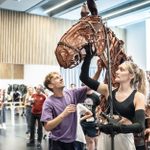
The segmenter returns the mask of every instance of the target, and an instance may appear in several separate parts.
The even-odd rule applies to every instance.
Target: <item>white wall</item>
[[[44,79],[45,77],[48,73],[53,71],[60,72],[60,67],[58,66],[42,65],[25,65],[24,68],[25,72],[24,73],[24,80],[27,85],[31,85],[32,83],[32,85],[43,84]]]
[[[0,79],[0,89],[7,89],[9,84],[23,84],[24,82],[24,80],[18,80],[4,79]]]
[[[24,65],[24,79],[22,80],[14,80],[8,79],[10,80],[0,80],[0,88],[7,88],[8,86],[8,84],[23,84],[33,86],[35,86],[39,84],[43,84],[44,79],[47,74],[52,71],[55,71],[60,72],[60,67],[58,66],[42,65]]]
[[[150,19],[147,19],[146,22],[146,70],[149,70],[150,72]]]
[[[127,47],[127,51],[128,55],[132,55],[134,61],[144,69],[147,69],[149,65],[149,71],[150,69],[150,58],[148,61],[147,57],[150,55],[148,49],[150,49],[150,44],[148,44],[148,39],[150,39],[150,34],[148,34],[150,29],[150,19],[146,24],[146,30],[145,27],[145,22],[138,23],[127,27],[126,30],[126,41],[124,38],[125,34],[124,30],[123,30],[116,28],[112,28],[112,29],[118,38],[124,40],[125,42],[125,47]],[[50,72],[52,71],[56,71],[60,72],[60,68],[59,66],[39,65],[25,65],[24,68],[24,80],[0,80],[0,88],[4,88],[8,86],[8,84],[21,84],[32,85],[34,86],[38,84],[42,84],[45,76]],[[62,75],[64,78],[66,86],[69,87],[70,83],[75,83],[78,85],[80,85],[79,76],[80,70],[80,66],[78,72],[76,70],[75,72],[72,70],[66,70],[66,73],[65,72],[65,71],[61,71]],[[71,77],[72,78],[68,78],[68,75],[73,71],[74,73]],[[146,53],[146,49],[147,47],[147,52]],[[147,41],[146,43],[146,39],[147,37]],[[146,62],[147,59],[147,64]],[[147,46],[146,45],[147,42]]]
[[[146,69],[146,38],[145,34],[146,36],[145,26],[145,22],[140,22],[142,23],[138,23],[130,26],[126,28],[126,42],[127,52],[129,56],[130,54],[133,58],[133,59],[141,68]]]

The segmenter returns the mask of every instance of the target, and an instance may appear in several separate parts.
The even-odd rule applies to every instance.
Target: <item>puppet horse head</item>
[[[124,52],[122,50],[123,43],[122,41],[117,39],[117,38],[114,34],[110,29],[105,27],[100,16],[98,16],[98,12],[94,0],[87,0],[87,6],[84,4],[82,8],[81,14],[81,18],[78,23],[74,25],[63,35],[58,44],[55,52],[56,56],[57,59],[60,66],[66,68],[72,68],[76,66],[82,61],[85,56],[86,52],[85,54],[84,46],[91,42],[93,50],[96,51],[97,56],[101,57],[105,65],[106,63],[108,58],[104,55],[106,47],[107,42],[107,37],[108,35],[110,46],[110,51],[111,57],[114,61],[114,55],[115,57],[115,63],[113,60],[113,66],[115,66],[120,63],[124,60],[126,60],[126,56]],[[90,17],[89,15],[88,17],[88,9],[91,13]],[[107,65],[104,67],[107,68]],[[116,73],[111,73],[114,74]]]
[[[93,48],[98,52],[98,55],[102,54],[105,48],[105,42],[106,40],[104,24],[103,25],[102,20],[100,16],[98,16],[97,9],[94,1],[92,0],[87,0],[88,10],[87,8],[85,4],[83,5],[81,13],[81,17],[82,17],[79,21],[79,22],[72,26],[62,37],[58,43],[55,53],[56,55],[56,57],[60,66],[66,68],[72,68],[78,65],[83,59],[85,55],[84,46],[88,44],[89,43],[91,43]],[[91,13],[91,14],[92,15],[88,16],[88,11],[89,9]]]

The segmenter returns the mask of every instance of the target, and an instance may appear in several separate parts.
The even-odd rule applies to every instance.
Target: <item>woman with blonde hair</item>
[[[27,93],[25,98],[25,102],[26,114],[27,128],[26,134],[29,134],[30,132],[31,117],[32,102],[33,102],[32,94],[34,93],[34,88],[32,87],[28,87],[27,89]]]
[[[127,124],[129,125],[124,124],[121,122],[113,123],[108,122],[108,123],[99,127],[100,131],[105,133],[106,134],[110,135],[115,133],[115,140],[117,136],[121,134],[126,135],[130,135],[126,133],[131,133],[131,134],[133,138],[133,133],[139,133],[143,131],[144,130],[145,122],[145,117],[144,113],[145,107],[146,82],[144,71],[141,69],[134,63],[130,61],[125,61],[120,65],[118,66],[118,70],[116,71],[116,75],[115,82],[119,84],[118,88],[112,90],[113,112],[115,115],[118,114],[122,117],[128,119],[133,124]],[[91,49],[92,49],[90,45],[89,45],[85,47],[87,53],[81,68],[80,80],[85,84],[92,89],[105,96],[105,97],[108,101],[110,95],[108,85],[103,83],[101,83],[96,80],[91,79],[89,76],[89,68],[91,60],[93,56]],[[115,150],[120,149],[118,150],[122,150],[129,149],[129,144],[134,146],[134,144],[133,140],[126,143],[121,149],[117,148],[123,144],[118,144],[116,139],[115,144],[116,145]],[[129,150],[135,149],[135,147],[133,147]],[[128,139],[124,137],[124,141]],[[129,140],[131,139],[130,137]]]

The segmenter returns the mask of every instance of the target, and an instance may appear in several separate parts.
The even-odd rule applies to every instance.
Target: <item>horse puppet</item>
[[[116,87],[115,79],[114,81],[115,75],[115,73],[118,67],[123,61],[128,60],[128,58],[123,48],[124,43],[123,41],[118,39],[112,30],[105,25],[102,20],[101,16],[98,15],[98,12],[94,0],[87,0],[87,5],[83,4],[81,12],[81,19],[68,30],[62,37],[58,43],[55,52],[56,57],[60,66],[64,68],[72,68],[78,65],[84,58],[86,53],[85,52],[84,46],[88,44],[89,43],[91,43],[94,50],[95,48],[96,52],[96,55],[100,58],[101,62],[102,69],[107,69],[108,67],[108,60],[106,52],[107,42],[107,36],[109,41],[109,46],[111,65],[112,85]],[[107,74],[105,77],[105,82],[107,82]],[[91,12],[91,15],[88,15],[89,11]]]

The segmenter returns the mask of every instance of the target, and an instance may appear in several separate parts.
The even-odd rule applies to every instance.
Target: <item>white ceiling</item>
[[[108,18],[107,22],[109,26],[120,26],[124,27],[130,24],[131,24],[142,21],[150,17],[150,0],[96,0],[97,7],[100,14],[102,14],[102,18]],[[10,10],[19,11],[41,15],[46,16],[51,15],[43,12],[49,7],[53,7],[51,6],[56,4],[67,0],[0,0],[0,8],[2,9],[6,9]],[[69,6],[70,1],[67,5],[70,7],[66,8],[64,5],[61,9],[61,11],[59,11],[52,16],[51,17],[63,18],[66,19],[77,20],[80,18],[80,14],[81,6],[85,0],[78,0],[79,2],[78,4],[73,6],[74,5]],[[127,13],[125,9],[128,8],[132,7],[129,5],[133,3],[132,2],[144,3],[148,3],[142,7],[138,7],[138,9],[133,11],[129,9]],[[111,15],[115,13],[119,13],[120,9],[121,7],[121,11],[125,10],[126,13],[123,12],[123,13],[114,17],[110,17]],[[78,1],[76,0],[72,0],[72,2]],[[126,6],[127,2],[129,4]],[[107,15],[108,17],[105,16]]]
[[[11,10],[20,11],[25,11],[30,8],[34,6],[43,0],[0,0],[0,8]]]
[[[149,18],[150,18],[150,10],[149,10],[145,9],[147,10],[138,11],[134,12],[131,14],[122,15],[122,16],[114,18],[115,19],[110,19],[108,22],[108,26],[118,26],[124,28],[130,25],[140,22],[144,21]]]

